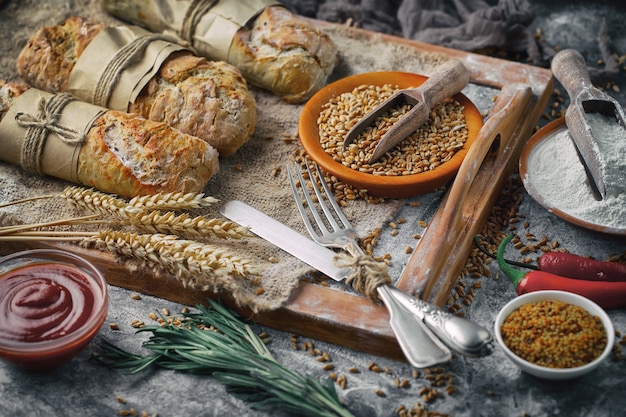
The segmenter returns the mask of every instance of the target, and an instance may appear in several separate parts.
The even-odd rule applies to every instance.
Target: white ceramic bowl
[[[599,366],[610,354],[614,345],[615,334],[613,325],[608,315],[602,308],[592,301],[579,295],[565,291],[545,290],[523,294],[515,298],[506,304],[497,315],[494,326],[496,341],[509,359],[525,372],[544,379],[557,380],[564,380],[579,377],[590,372]],[[556,300],[579,306],[588,311],[591,315],[599,317],[606,331],[607,337],[607,344],[600,356],[593,361],[582,366],[571,368],[552,368],[536,365],[519,357],[505,345],[501,332],[501,327],[505,319],[514,311],[524,304],[537,302],[543,300]]]

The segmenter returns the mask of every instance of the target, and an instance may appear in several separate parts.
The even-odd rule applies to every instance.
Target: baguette
[[[102,109],[102,113],[96,118],[87,131],[78,154],[76,178],[78,183],[106,192],[128,197],[166,192],[201,192],[211,177],[219,171],[219,160],[217,151],[204,141],[176,130],[162,122],[149,121],[138,115],[111,110]],[[19,83],[10,83],[0,80],[0,123],[19,97],[30,89],[27,85]],[[9,148],[15,137],[0,137],[0,143],[5,150]],[[5,151],[0,158],[8,158]]]
[[[181,34],[179,17],[185,14],[184,7],[190,7],[190,1],[171,2],[152,0],[100,0],[102,6],[110,14],[120,19],[146,28],[156,33],[175,32],[186,41],[190,43],[204,56],[210,59],[223,59],[240,69],[243,75],[249,83],[267,90],[281,97],[289,103],[303,103],[326,83],[335,66],[337,57],[337,47],[327,34],[299,16],[295,15],[282,5],[267,6],[236,32],[228,50],[227,58],[218,57],[199,45],[197,39],[203,34],[194,33],[189,40]]]
[[[187,51],[178,51],[169,56],[133,102],[129,102],[127,107],[112,109],[138,114],[149,120],[164,122],[184,133],[201,138],[218,150],[220,156],[225,157],[237,151],[253,135],[257,119],[255,99],[247,87],[247,83],[237,68],[222,61],[209,61],[205,58],[196,56]],[[77,61],[92,41],[107,26],[79,17],[70,17],[59,25],[41,28],[32,35],[18,56],[17,71],[26,82],[36,88],[53,93],[67,91],[70,75]]]

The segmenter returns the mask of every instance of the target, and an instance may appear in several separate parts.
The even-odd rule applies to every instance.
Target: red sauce
[[[69,265],[41,263],[25,266],[6,273],[0,279],[0,339],[31,343],[57,339],[73,332],[94,317],[94,306],[100,305],[102,296],[82,271]]]

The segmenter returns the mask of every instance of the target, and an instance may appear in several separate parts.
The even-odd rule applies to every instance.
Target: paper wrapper
[[[156,74],[164,62],[172,53],[188,49],[161,35],[157,35],[135,26],[117,26],[106,28],[96,36],[86,48],[76,63],[69,77],[67,91],[81,100],[111,109],[122,111],[128,111],[129,105],[134,102],[144,87]]]
[[[146,8],[144,18],[154,23],[158,21],[163,33],[170,33],[191,45],[196,51],[197,55],[209,57],[211,59],[229,62],[228,57],[230,47],[236,33],[266,8],[272,6],[283,5],[277,0],[244,0],[232,1],[222,0],[214,1],[206,0],[202,1],[184,0],[163,0],[159,1],[149,2],[149,6],[141,6]]]
[[[267,7],[274,5],[280,5],[278,1],[264,0],[242,0],[237,2],[229,1],[220,1],[207,12],[198,22],[191,34],[192,39],[186,39],[198,50],[200,55],[208,56],[217,60],[228,61],[228,53],[233,40],[238,30],[244,26],[252,19]]]
[[[23,149],[28,129],[18,123],[17,118],[21,114],[37,118],[40,111],[39,106],[41,98],[47,101],[55,95],[35,89],[29,89],[16,99],[0,123],[0,146],[2,150],[0,158],[5,161],[25,168],[25,164],[22,158]],[[44,174],[69,181],[78,184],[77,174],[78,158],[82,144],[82,140],[75,143],[70,143],[58,134],[48,129],[40,156],[40,174]],[[107,110],[105,108],[74,100],[68,102],[62,110],[58,120],[55,124],[76,132],[80,138],[84,138],[86,134],[96,119]]]

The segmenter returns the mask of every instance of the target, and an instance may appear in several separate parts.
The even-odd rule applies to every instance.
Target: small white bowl
[[[614,327],[608,315],[602,308],[592,301],[580,295],[564,291],[544,290],[524,294],[515,298],[506,304],[497,315],[494,326],[496,341],[509,359],[525,372],[544,379],[555,380],[563,380],[576,378],[588,373],[598,367],[610,354],[613,348],[615,339]],[[542,300],[556,300],[579,306],[588,311],[591,315],[599,317],[606,331],[607,337],[607,344],[600,356],[591,362],[579,367],[569,368],[550,368],[534,364],[521,358],[514,353],[505,345],[501,332],[501,327],[505,319],[514,311],[525,304],[537,302]]]

